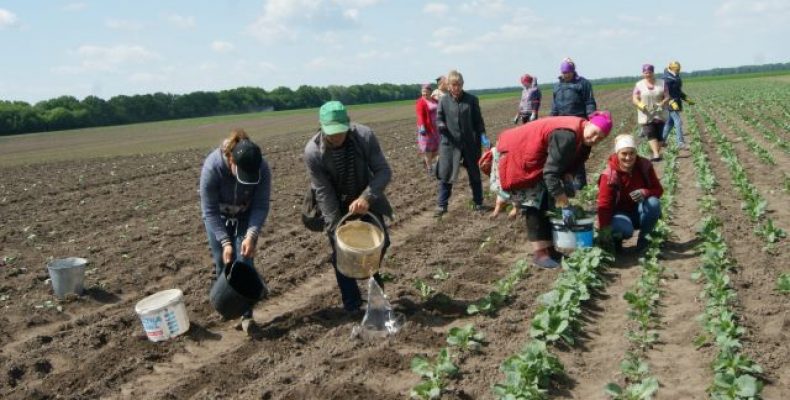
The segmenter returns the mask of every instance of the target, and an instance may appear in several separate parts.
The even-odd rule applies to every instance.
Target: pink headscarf
[[[608,136],[612,129],[613,125],[611,114],[607,111],[594,111],[589,117],[589,122],[594,125],[601,129],[602,132],[607,136]]]

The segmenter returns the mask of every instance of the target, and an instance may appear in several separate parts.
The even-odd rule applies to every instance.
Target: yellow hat
[[[669,63],[668,68],[668,69],[673,70],[679,71],[681,68],[681,66],[679,62],[677,61],[673,61]]]

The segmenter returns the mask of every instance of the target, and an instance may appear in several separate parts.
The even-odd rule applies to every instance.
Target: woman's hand
[[[254,256],[256,247],[255,248],[256,243],[255,239],[251,237],[247,237],[242,241],[241,248],[241,256],[244,258],[251,258]]]
[[[223,246],[223,256],[222,254],[223,263],[227,265],[228,264],[233,261],[233,246],[230,244],[226,244],[228,245]]]
[[[349,207],[349,211],[354,214],[367,214],[369,207],[369,203],[363,195],[354,200]]]

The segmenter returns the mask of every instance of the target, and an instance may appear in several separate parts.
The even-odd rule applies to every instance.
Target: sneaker
[[[489,209],[485,206],[481,204],[476,204],[478,205],[474,205],[472,209],[474,212],[481,213],[489,211],[487,210]]]
[[[545,269],[556,269],[560,267],[559,263],[547,255],[537,256],[533,257],[533,264],[537,267]]]
[[[434,217],[438,217],[437,218],[441,217],[448,212],[446,207],[440,207],[442,206],[438,207],[437,207],[434,213]]]
[[[235,326],[235,329],[243,331],[247,336],[252,336],[254,331],[258,327],[256,323],[252,317],[242,317]]]

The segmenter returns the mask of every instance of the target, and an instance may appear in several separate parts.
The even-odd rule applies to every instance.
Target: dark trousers
[[[541,208],[531,207],[523,207],[522,211],[525,216],[527,230],[528,240],[532,242],[541,241],[552,241],[552,225],[546,213],[551,207],[547,191],[544,191],[543,197],[541,200]]]
[[[337,256],[336,245],[334,236],[334,232],[331,232],[329,239],[332,250],[331,260],[334,270],[337,283],[340,290],[343,306],[346,311],[357,311],[362,304],[361,293],[356,279],[345,276],[337,269]],[[390,244],[390,240],[387,227],[382,217],[376,214],[384,229],[384,243],[381,256],[382,261]],[[379,273],[375,273],[373,277],[383,290],[384,283]],[[377,224],[367,215],[360,218],[363,221],[369,222],[375,225]]]
[[[483,193],[481,177],[479,168],[476,162],[467,161],[466,157],[462,158],[463,165],[466,169],[469,180],[469,184],[472,191],[473,199],[475,205],[482,205],[483,201]],[[438,207],[446,209],[449,203],[449,198],[451,197],[453,184],[442,182],[440,179],[439,184]]]

